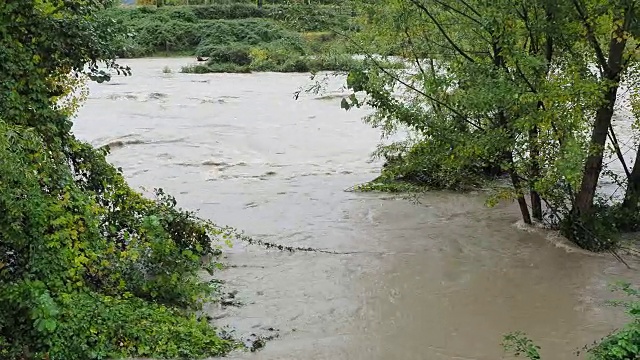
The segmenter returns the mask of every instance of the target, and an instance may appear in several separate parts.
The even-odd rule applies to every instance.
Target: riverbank
[[[135,7],[125,6],[108,9],[102,15],[117,22],[127,35],[117,39],[118,56],[122,58],[134,58],[163,55],[196,56],[208,59],[206,63],[184,69],[184,71],[196,73],[270,71],[278,72],[343,71],[353,68],[360,62],[353,59],[346,46],[346,41],[334,32],[350,32],[357,28],[349,3],[341,5],[271,5],[260,8],[253,4],[233,3],[216,5],[153,7],[149,6]]]

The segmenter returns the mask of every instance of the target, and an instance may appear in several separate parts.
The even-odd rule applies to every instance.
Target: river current
[[[75,134],[97,146],[111,144],[110,161],[122,168],[133,187],[162,188],[176,196],[180,205],[224,225],[238,227],[257,239],[286,245],[326,249],[346,254],[284,252],[237,244],[227,252],[226,261],[233,266],[216,274],[243,306],[207,309],[217,326],[232,328],[237,336],[279,334],[259,352],[230,354],[231,359],[505,359],[500,343],[504,334],[513,331],[525,331],[542,349],[543,360],[576,359],[575,351],[603,336],[625,321],[621,310],[609,307],[604,301],[617,298],[607,287],[615,280],[638,281],[637,273],[608,255],[596,255],[573,249],[552,233],[519,226],[517,207],[509,202],[487,210],[483,194],[428,193],[414,200],[399,196],[345,192],[348,187],[377,177],[381,164],[369,156],[380,140],[380,132],[361,122],[368,109],[341,110],[340,97],[303,94],[295,101],[292,93],[309,83],[309,74],[180,74],[180,68],[192,59],[159,59],[123,60],[133,69],[133,77],[116,77],[109,83],[90,85],[90,95],[74,124]],[[339,94],[344,78],[333,78],[327,89]],[[638,268],[639,262],[629,259],[631,267]]]

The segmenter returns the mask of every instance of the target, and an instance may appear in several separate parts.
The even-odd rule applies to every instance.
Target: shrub
[[[117,358],[135,357],[176,358],[201,358],[212,355],[223,355],[235,347],[233,342],[219,339],[215,329],[210,326],[205,319],[198,319],[193,315],[186,315],[176,310],[161,305],[147,303],[139,299],[120,299],[93,293],[76,293],[63,296],[59,299],[59,323],[49,340],[54,344],[65,344],[51,349],[49,355],[52,359]],[[77,354],[87,354],[86,358]]]
[[[211,63],[231,63],[237,65],[248,65],[251,63],[250,52],[250,47],[242,45],[238,45],[234,46],[225,46],[219,47],[209,53],[210,58],[209,61]]]
[[[157,8],[147,6],[132,8],[115,7],[102,12],[103,21],[116,21],[125,35],[118,35],[111,40],[121,57],[132,57],[147,56],[159,53],[187,53],[208,56],[219,47],[240,44],[253,46],[278,41],[292,42],[305,47],[315,53],[325,53],[330,45],[339,39],[325,29],[343,26],[349,23],[349,19],[342,16],[338,8],[329,8],[301,5],[281,5],[265,7],[261,9],[250,3],[235,3],[201,6],[170,6]],[[316,33],[308,33],[301,37],[296,31],[316,31]],[[328,24],[324,20],[330,20],[335,23],[329,27],[323,26]]]
[[[196,65],[186,66],[181,69],[181,72],[186,73],[202,74],[209,73],[250,73],[251,71],[250,66],[243,66],[230,63],[213,63],[215,64],[201,65]]]
[[[331,30],[349,31],[355,29],[355,22],[351,10],[347,5],[337,6],[329,6],[307,5],[297,4],[293,5],[289,4],[270,7],[268,17],[282,22],[292,29],[301,32],[317,32]]]
[[[231,45],[237,46],[242,45],[256,45],[271,42],[279,39],[288,38],[295,39],[295,35],[272,22],[263,20],[250,19],[239,21],[228,21],[224,20],[207,22],[201,23],[199,27],[202,40],[197,46],[195,51],[197,55],[204,56],[210,56],[221,47]]]
[[[83,79],[107,82],[111,76],[99,63],[120,74],[129,74],[130,70],[115,63],[114,39],[123,43],[125,39],[111,20],[96,15],[101,2],[89,2],[79,7],[72,4],[45,1],[15,0],[11,6],[0,7],[2,35],[0,39],[0,93],[7,94],[0,102],[0,275],[0,358],[9,360],[26,359],[99,359],[128,356],[195,357],[221,355],[234,346],[233,342],[220,339],[206,321],[196,319],[194,313],[217,290],[198,278],[205,259],[215,257],[226,234],[209,222],[201,221],[193,213],[177,208],[175,199],[158,190],[154,199],[146,198],[129,187],[120,172],[106,161],[107,149],[96,149],[74,137],[71,119],[81,100]],[[182,26],[183,22],[169,20],[168,28]]]
[[[616,305],[624,307],[631,318],[629,322],[622,328],[605,337],[598,343],[589,350],[594,360],[630,360],[640,358],[640,291],[629,284],[620,284],[617,287],[628,295],[630,300],[613,302]]]
[[[114,356],[155,355],[164,357],[217,355],[226,352],[234,344],[218,339],[214,329],[177,308],[198,309],[214,289],[198,279],[202,256],[217,253],[211,242],[218,231],[196,218],[194,214],[177,209],[173,198],[158,190],[156,200],[146,199],[129,188],[120,174],[104,160],[104,155],[79,142],[73,143],[73,165],[78,175],[74,176],[49,152],[41,150],[47,147],[35,132],[0,122],[0,212],[0,230],[3,240],[0,244],[0,341],[10,344],[4,351],[7,359],[21,357],[27,352],[55,359],[95,359]]]
[[[197,6],[191,8],[193,13],[198,19],[203,20],[230,19],[261,18],[266,17],[267,13],[264,9],[259,8],[253,4],[247,3],[235,3],[231,4],[221,5]]]
[[[462,142],[460,146],[455,146],[453,142],[447,142],[447,139],[439,139],[434,138],[414,143],[406,144],[395,144],[391,146],[380,148],[378,156],[384,157],[386,161],[381,176],[367,185],[359,187],[363,190],[389,190],[394,188],[394,182],[406,183],[432,189],[466,190],[478,187],[487,180],[500,174],[501,170],[488,167],[479,158],[456,156],[461,152],[467,151]]]
[[[170,20],[166,21],[155,21],[146,23],[139,28],[136,33],[137,41],[142,44],[146,48],[152,51],[183,51],[193,49],[200,42],[201,36],[196,27],[191,23],[177,20]]]

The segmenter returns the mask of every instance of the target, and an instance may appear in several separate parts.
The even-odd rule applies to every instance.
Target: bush
[[[353,57],[347,54],[342,54],[338,55],[324,55],[312,57],[308,59],[308,65],[309,69],[313,72],[322,71],[338,71],[345,72],[357,68],[361,65],[362,61],[354,59]]]
[[[191,23],[177,20],[157,21],[145,23],[136,31],[136,40],[150,53],[160,51],[184,51],[192,49],[200,43],[201,35],[197,28]]]
[[[221,355],[234,346],[233,342],[220,339],[204,320],[196,320],[194,313],[217,290],[199,278],[200,270],[213,270],[213,263],[221,245],[228,235],[215,225],[177,207],[175,199],[158,189],[151,200],[129,188],[120,172],[106,161],[107,149],[96,149],[74,137],[71,119],[81,100],[83,80],[108,81],[112,75],[97,63],[106,64],[107,70],[130,75],[130,70],[115,63],[114,39],[124,43],[120,29],[107,19],[96,16],[100,2],[89,2],[80,7],[48,1],[13,0],[11,7],[0,7],[3,35],[0,40],[0,93],[11,94],[0,101],[0,280],[0,358],[5,359],[100,359],[125,356],[198,357]],[[169,20],[168,28],[182,26],[184,22]]]
[[[236,345],[232,342],[220,339],[215,330],[204,320],[158,304],[148,303],[136,298],[120,299],[95,293],[75,292],[53,298],[46,292],[41,292],[36,300],[42,305],[46,304],[49,308],[41,308],[49,317],[36,318],[37,325],[33,337],[40,336],[39,341],[29,343],[23,339],[24,345],[20,349],[20,343],[13,342],[14,349],[9,349],[8,355],[22,352],[25,347],[37,354],[45,353],[48,359],[94,359],[140,357],[169,358],[201,358],[213,355],[222,355],[230,351]],[[46,352],[38,348],[39,343],[47,343]]]
[[[291,42],[299,41],[295,34],[286,30],[274,23],[266,20],[249,19],[238,21],[228,21],[224,20],[207,22],[199,24],[202,40],[197,46],[195,51],[198,56],[210,56],[222,46],[247,46],[263,44],[283,39],[290,39]]]
[[[220,5],[197,6],[190,8],[193,13],[198,19],[203,20],[230,19],[263,18],[268,16],[264,8],[262,9],[258,8],[255,4],[247,3],[232,3],[234,4]]]
[[[33,131],[0,122],[0,210],[4,214],[0,219],[0,284],[0,340],[11,345],[4,352],[8,359],[22,357],[25,351],[55,359],[76,359],[150,355],[166,357],[218,355],[227,351],[234,344],[218,339],[214,329],[177,308],[198,309],[214,289],[198,279],[202,256],[217,253],[212,244],[216,230],[189,213],[175,208],[175,200],[158,190],[156,200],[148,200],[131,190],[118,172],[87,144],[76,142],[73,147],[74,168],[79,172],[75,178],[50,152],[42,151],[46,146]]]
[[[625,292],[631,300],[614,302],[614,304],[626,308],[627,312],[630,316],[631,320],[627,325],[607,336],[589,350],[594,360],[634,360],[640,358],[640,290],[634,288],[629,284],[622,284],[617,287]]]
[[[295,42],[289,42],[281,40],[254,47],[239,45],[215,47],[209,50],[210,59],[206,65],[199,64],[183,67],[181,72],[190,73],[211,73],[265,71],[283,72],[336,71],[345,71],[356,67],[360,62],[347,55],[336,55],[314,56],[305,55],[303,48],[297,46]]]
[[[283,5],[270,7],[268,17],[282,22],[292,29],[301,32],[315,32],[331,30],[337,30],[344,31],[355,30],[355,23],[351,8],[346,5],[338,6],[324,6],[295,4],[297,5]]]
[[[137,57],[158,54],[182,53],[209,56],[221,46],[242,45],[256,46],[278,41],[297,43],[296,47],[305,47],[304,53],[310,51],[319,54],[325,53],[333,43],[339,42],[331,32],[326,31],[326,19],[335,22],[330,28],[344,25],[350,21],[348,17],[344,18],[338,8],[298,5],[280,5],[260,8],[248,3],[234,3],[202,6],[170,6],[158,8],[146,6],[133,8],[115,7],[102,12],[102,17],[106,23],[115,21],[125,35],[119,35],[111,40],[120,57]],[[301,36],[293,31],[317,31]],[[300,63],[293,60],[291,67],[296,68]]]
[[[240,46],[225,46],[219,47],[212,51],[208,54],[210,58],[209,61],[211,63],[231,63],[237,65],[243,66],[251,64],[250,51],[250,46],[238,45]]]
[[[359,186],[360,190],[382,190],[405,189],[407,186],[396,186],[400,183],[409,184],[428,189],[466,190],[477,188],[488,180],[502,174],[501,170],[488,167],[479,158],[457,156],[461,152],[467,151],[463,145],[455,147],[453,142],[448,142],[444,139],[437,139],[433,138],[411,144],[397,144],[379,149],[378,156],[383,156],[386,160],[381,176],[364,186]]]

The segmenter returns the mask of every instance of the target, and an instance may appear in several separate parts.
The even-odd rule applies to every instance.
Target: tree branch
[[[418,0],[409,0],[426,14],[436,26],[440,32],[445,38],[450,45],[462,56],[469,61],[473,63],[476,61],[472,58],[464,51],[451,39],[442,26],[435,18],[427,8]]]
[[[397,76],[389,71],[383,66],[367,51],[363,51],[366,57],[382,72],[407,88],[446,108],[456,115],[463,119],[467,123],[472,126],[481,131],[485,131],[482,127],[469,120],[468,117],[461,113],[457,110],[446,103],[430,95],[401,79]],[[361,46],[354,40],[349,36],[341,32],[334,30],[335,33],[345,38],[354,45],[361,50],[363,50]]]
[[[588,18],[584,10],[578,0],[571,0],[587,32],[587,37],[593,48],[596,54],[597,59],[600,66],[606,73],[610,73],[610,69],[608,65],[607,59],[605,57],[602,49],[595,36],[594,31],[592,27],[589,23]]]
[[[517,61],[515,63],[517,72],[520,76],[522,78],[533,93],[537,93],[537,91],[533,84],[530,81],[522,71]]]
[[[631,174],[628,167],[621,150],[616,136],[612,125],[610,123],[609,128],[608,136],[614,147],[617,156],[622,166],[627,177],[628,178],[630,178]]]
[[[445,8],[450,10],[474,22],[479,25],[483,26],[484,28],[484,24],[479,20],[467,14],[462,11],[457,9],[450,5],[439,0],[431,0]]]
[[[458,0],[477,16],[481,18],[482,18],[482,16],[478,11],[463,0]]]
[[[427,77],[426,73],[423,68],[418,56],[415,50],[415,47],[410,35],[407,27],[405,27],[404,32],[410,47],[415,62],[422,76],[424,82]],[[440,105],[432,100],[432,106],[439,115],[441,111]],[[430,59],[431,63],[432,76],[435,80],[435,72],[433,68],[433,61],[434,60]]]

